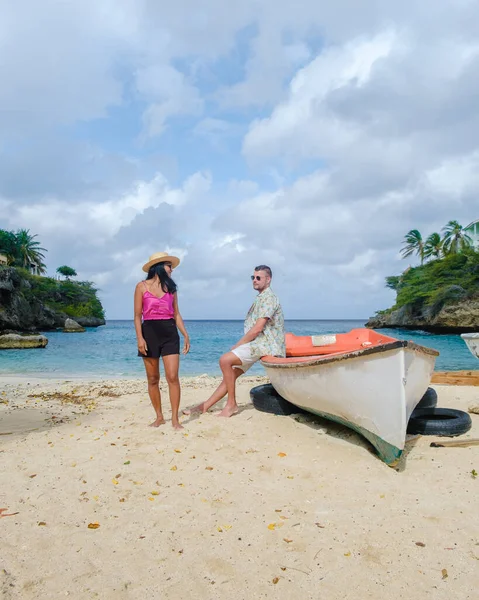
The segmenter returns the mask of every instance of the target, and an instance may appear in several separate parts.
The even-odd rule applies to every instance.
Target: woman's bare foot
[[[183,414],[187,415],[188,416],[197,414],[201,414],[205,412],[203,403],[201,404],[196,406],[192,408],[182,410]]]
[[[216,415],[219,417],[230,417],[238,413],[238,407],[237,405],[231,406],[227,405],[222,409],[223,410]]]
[[[165,421],[163,415],[161,415],[161,414],[157,416],[156,420],[149,425],[151,427],[158,427],[163,424],[165,424]]]
[[[181,430],[185,428],[178,422],[172,422],[172,425],[175,430]]]

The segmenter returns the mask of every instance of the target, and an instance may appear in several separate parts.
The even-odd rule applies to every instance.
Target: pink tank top
[[[160,299],[145,288],[142,299],[142,308],[143,320],[165,320],[174,318],[174,298],[173,294],[169,293],[164,294]]]

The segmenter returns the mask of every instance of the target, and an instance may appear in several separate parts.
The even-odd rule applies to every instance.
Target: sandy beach
[[[249,399],[249,388],[266,380],[259,377],[245,378],[239,385],[240,413],[231,419],[218,419],[214,413],[181,419],[185,430],[175,433],[169,423],[157,430],[146,426],[154,418],[144,381],[74,381],[33,380],[0,378],[0,481],[1,535],[0,581],[1,599],[70,598],[250,599],[255,598],[347,599],[388,598],[463,600],[476,598],[479,579],[479,476],[479,448],[431,448],[432,437],[411,438],[397,470],[387,467],[373,454],[367,442],[347,428],[307,416],[279,417],[255,411]],[[479,401],[478,387],[436,385],[440,406],[466,409]],[[182,379],[183,409],[206,398],[218,382],[210,376]],[[472,414],[473,427],[465,437],[479,437],[479,415]],[[169,415],[167,392],[163,386],[164,415]]]

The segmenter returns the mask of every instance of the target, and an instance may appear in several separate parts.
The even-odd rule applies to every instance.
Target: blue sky
[[[270,263],[287,318],[363,318],[393,303],[394,295],[384,287],[384,276],[399,273],[409,265],[398,257],[403,238],[408,229],[419,228],[425,237],[453,218],[465,224],[479,217],[479,118],[476,107],[479,90],[479,10],[476,3],[426,0],[420,5],[408,0],[398,5],[340,0],[335,3],[246,0],[235,6],[216,0],[175,2],[87,0],[81,4],[24,0],[0,7],[1,80],[0,101],[0,209],[2,229],[30,228],[46,247],[49,272],[66,263],[77,269],[80,278],[97,282],[109,318],[131,317],[133,290],[148,256],[159,249],[177,253],[183,261],[175,275],[180,287],[180,302],[185,318],[242,318],[253,296],[248,277],[256,263]]]

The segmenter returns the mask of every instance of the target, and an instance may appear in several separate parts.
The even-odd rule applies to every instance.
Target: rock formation
[[[68,317],[65,321],[64,325],[63,332],[70,333],[81,332],[85,332],[85,328],[80,325],[74,320]]]
[[[62,312],[49,307],[38,299],[32,291],[31,283],[15,268],[0,266],[0,332],[4,333],[15,332],[35,332],[52,330],[63,327],[68,315]],[[105,320],[94,317],[78,317],[73,317],[81,326],[96,327],[105,324]]]
[[[366,327],[375,329],[388,328],[418,329],[435,333],[462,333],[479,331],[479,299],[456,302],[444,305],[439,311],[433,312],[431,308],[426,307],[416,311],[409,305],[404,306],[397,310],[386,311],[373,317],[366,323]]]
[[[9,333],[11,334],[6,334],[0,335],[0,349],[13,349],[36,348],[42,348],[46,347],[48,340],[44,335],[22,335]]]

